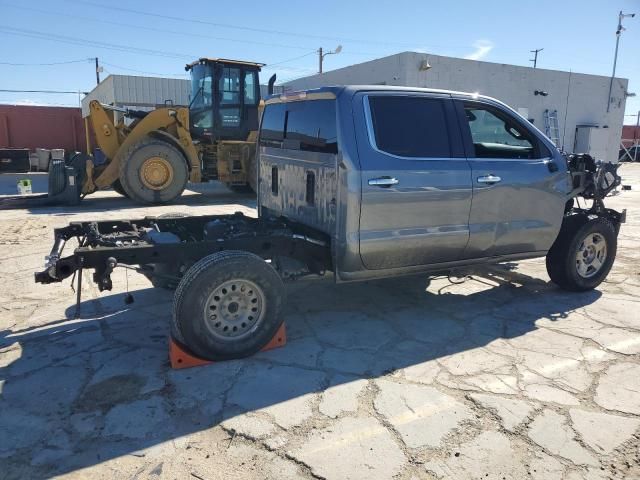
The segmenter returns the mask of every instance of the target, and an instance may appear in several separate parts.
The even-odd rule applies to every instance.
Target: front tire
[[[175,339],[185,345],[197,355],[203,358],[215,361],[246,357],[258,352],[273,338],[282,323],[282,312],[285,294],[282,280],[273,267],[254,254],[240,251],[224,251],[205,257],[191,267],[180,281],[174,297],[172,333]]]
[[[612,267],[615,258],[617,247],[617,235],[615,227],[609,220],[599,217],[592,219],[582,215],[576,215],[566,219],[558,237],[549,251],[546,258],[547,271],[552,281],[563,289],[571,291],[584,291],[594,289],[604,281]]]
[[[119,179],[116,179],[111,186],[114,191],[120,195],[125,197],[128,198],[128,195],[122,186]]]
[[[146,137],[130,147],[122,159],[120,166],[119,181],[125,193],[130,199],[142,204],[161,204],[170,203],[181,195],[185,188],[189,177],[187,162],[182,153],[174,146],[160,139]]]

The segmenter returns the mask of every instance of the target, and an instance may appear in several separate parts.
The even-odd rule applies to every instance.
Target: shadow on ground
[[[49,205],[44,198],[36,199],[0,197],[0,210],[23,209],[28,209],[31,214],[66,215],[80,213],[94,213],[115,210],[121,211],[144,208],[144,206],[134,202],[127,198],[114,193],[106,192],[100,192],[99,194],[86,196],[77,206],[59,205]],[[202,188],[201,192],[187,192],[174,202],[175,208],[186,207],[237,204],[252,208],[255,207],[255,193],[236,193],[221,185],[210,188]]]
[[[441,283],[443,288],[428,287],[423,278],[407,278],[337,286],[325,280],[291,285],[286,316],[288,343],[285,348],[264,352],[252,358],[179,371],[169,370],[167,355],[167,339],[171,297],[166,291],[149,289],[134,292],[136,303],[125,308],[122,293],[84,302],[81,320],[60,319],[42,327],[0,332],[0,347],[6,366],[0,369],[0,428],[0,470],[5,478],[24,478],[64,474],[120,456],[145,454],[140,452],[188,434],[205,430],[232,418],[263,409],[279,428],[304,423],[309,417],[303,396],[322,391],[331,385],[375,377],[441,357],[484,346],[498,339],[519,337],[536,329],[536,321],[544,318],[560,322],[571,311],[597,301],[598,291],[569,295],[540,280],[517,273],[506,265],[482,273],[459,285]]]

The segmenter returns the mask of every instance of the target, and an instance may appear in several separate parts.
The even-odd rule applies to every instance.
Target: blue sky
[[[529,66],[530,49],[545,48],[539,55],[538,67],[605,75],[611,75],[618,11],[635,12],[637,17],[625,19],[616,75],[630,79],[629,90],[639,95],[627,101],[627,114],[635,114],[640,108],[640,0],[589,0],[517,2],[509,1],[429,1],[425,0],[286,2],[279,9],[276,2],[239,1],[235,2],[142,0],[0,0],[0,89],[89,91],[95,84],[94,67],[86,58],[98,56],[104,68],[103,79],[108,73],[165,75],[186,78],[184,64],[201,56],[236,58],[267,63],[263,81],[275,71],[281,81],[314,73],[317,69],[317,48],[333,49],[340,43],[343,47],[342,53],[326,57],[325,71],[403,51],[411,50]],[[78,105],[78,95],[0,92],[0,103],[38,103]],[[626,124],[635,122],[634,118],[626,116]]]

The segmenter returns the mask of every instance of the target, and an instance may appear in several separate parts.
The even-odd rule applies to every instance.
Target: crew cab
[[[111,273],[115,267],[132,265],[158,286],[175,287],[172,336],[199,356],[214,360],[247,356],[261,349],[281,326],[285,282],[309,275],[332,275],[337,283],[413,274],[432,274],[469,266],[546,256],[548,276],[561,288],[578,291],[595,288],[606,278],[615,258],[618,232],[626,214],[605,208],[603,198],[621,182],[615,165],[597,162],[587,155],[564,155],[536,127],[500,101],[480,95],[448,91],[379,86],[327,87],[273,97],[265,102],[258,142],[257,219],[242,215],[194,216],[113,221],[77,222],[55,231],[55,242],[44,271],[36,273],[36,282],[47,283],[60,281],[85,268],[95,269],[94,280],[100,289],[111,289]],[[77,236],[80,245],[71,256],[61,257],[65,242]],[[573,202],[580,195],[591,207],[578,209]]]

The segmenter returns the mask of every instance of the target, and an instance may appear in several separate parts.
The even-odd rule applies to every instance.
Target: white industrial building
[[[497,98],[517,110],[551,138],[559,147],[568,152],[588,152],[600,159],[617,161],[624,116],[628,79],[614,78],[611,95],[608,99],[610,77],[502,64],[448,57],[415,52],[405,52],[394,55],[291,81],[285,84],[286,90],[298,90],[330,85],[390,85],[444,89],[479,93]]]

